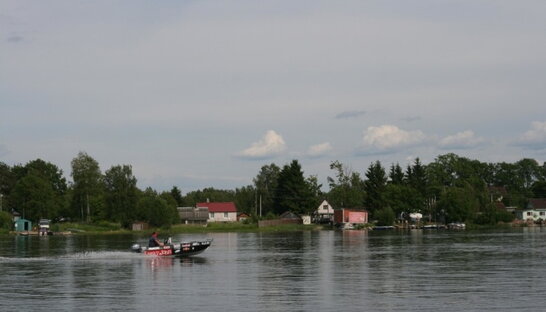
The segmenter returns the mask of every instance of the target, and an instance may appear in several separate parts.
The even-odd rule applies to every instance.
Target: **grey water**
[[[129,252],[129,248],[133,242],[145,242],[146,238],[132,235],[84,235],[40,237],[0,236],[0,311],[230,311],[516,311],[544,311],[546,301],[546,228],[520,228],[506,231],[403,231],[313,231],[282,233],[219,233],[174,235],[173,241],[213,238],[213,245],[201,255],[190,258],[155,258]]]

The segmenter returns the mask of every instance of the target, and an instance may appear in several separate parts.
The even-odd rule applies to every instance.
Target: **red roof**
[[[196,207],[207,207],[209,210],[209,212],[237,212],[237,209],[234,202],[205,202],[203,203],[197,203]]]

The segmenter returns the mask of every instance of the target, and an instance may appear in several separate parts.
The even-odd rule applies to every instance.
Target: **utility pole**
[[[259,200],[259,204],[260,212],[259,214],[261,218],[262,216],[262,195],[260,195]]]
[[[86,192],[86,196],[87,208],[87,223],[91,222],[90,221],[90,211],[89,200],[89,196],[88,192]]]

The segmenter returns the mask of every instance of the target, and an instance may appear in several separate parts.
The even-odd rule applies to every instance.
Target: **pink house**
[[[339,209],[334,209],[334,224],[340,225],[347,224],[363,224],[368,223],[368,211],[361,209],[350,209],[343,208]]]

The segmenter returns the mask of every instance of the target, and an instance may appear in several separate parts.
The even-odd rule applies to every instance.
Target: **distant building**
[[[21,218],[18,218],[14,224],[16,233],[17,232],[22,232],[31,231],[32,227],[32,222],[29,220]]]
[[[209,211],[207,207],[177,207],[177,210],[180,217],[182,223],[187,224],[206,224],[209,217]]]
[[[203,203],[197,203],[197,208],[207,208],[209,213],[208,222],[237,222],[237,209],[234,202],[205,202]]]
[[[298,215],[290,211],[286,211],[280,215],[278,219],[268,220],[261,220],[258,222],[258,226],[261,227],[276,226],[280,225],[295,224],[301,224],[303,223],[303,219]]]
[[[250,216],[248,214],[244,213],[240,213],[239,215],[238,213],[237,220],[240,222],[242,222],[250,218]]]
[[[316,210],[313,216],[313,222],[318,223],[329,223],[333,221],[334,215],[334,208],[325,200],[323,200],[323,201]]]
[[[140,231],[147,230],[149,228],[149,224],[145,222],[134,222],[132,225],[132,231]]]
[[[506,197],[508,194],[508,193],[505,187],[499,186],[489,186],[488,188],[488,192],[490,197],[490,201],[493,202],[501,202],[505,196]]]
[[[52,234],[51,230],[50,229],[50,220],[48,219],[40,219],[38,225],[39,236],[40,235],[42,236]]]
[[[343,208],[339,209],[334,209],[334,224],[336,225],[345,227],[350,226],[357,224],[364,224],[368,223],[368,212],[363,209],[350,209]]]
[[[546,221],[546,198],[534,198],[529,200],[526,209],[522,210],[516,212],[516,218],[526,221],[540,221],[538,220]]]

